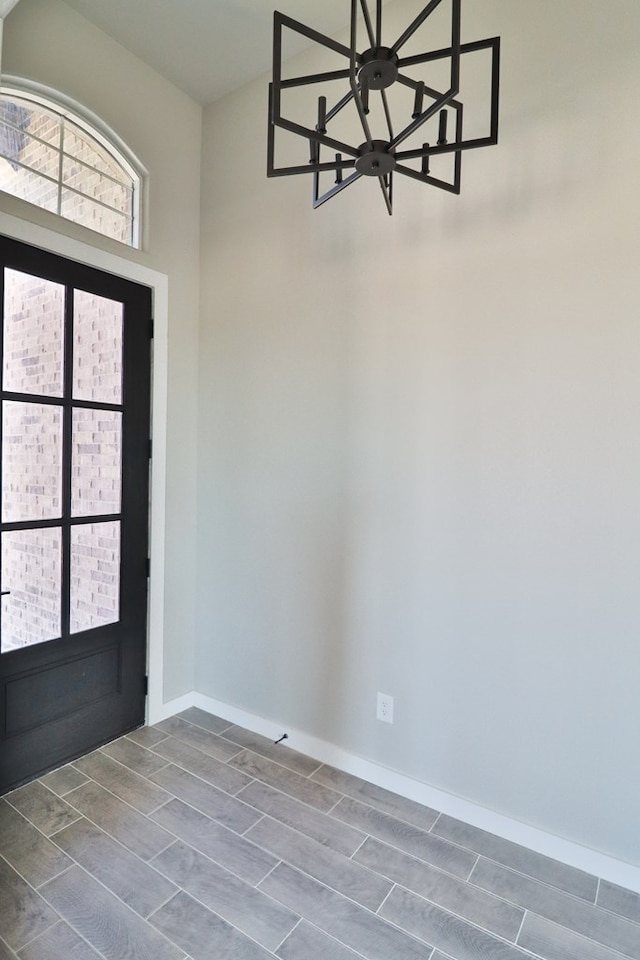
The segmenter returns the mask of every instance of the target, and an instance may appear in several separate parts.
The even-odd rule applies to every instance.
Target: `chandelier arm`
[[[391,142],[390,147],[394,148],[403,142],[409,137],[440,110],[450,102],[450,95],[444,95],[438,100],[437,100],[418,117],[399,133]]]
[[[309,85],[322,82],[348,79],[350,74],[349,69],[337,71],[331,71],[323,73],[308,75],[281,80],[279,85],[281,89],[286,89]]]
[[[330,122],[345,106],[353,100],[353,95],[352,91],[349,91],[332,109],[327,112],[326,117],[326,123]]]
[[[458,195],[460,192],[460,187],[459,183],[451,184],[428,175],[398,164],[396,163],[395,172],[411,178],[420,182],[434,186],[451,193]]]
[[[372,22],[367,3],[367,0],[360,0],[361,7],[369,39],[369,43],[373,48],[376,44],[376,40]]]
[[[369,124],[366,115],[359,88],[354,78],[351,78],[352,93],[356,104],[357,110],[361,123],[367,144],[371,147],[373,146],[373,138]]]
[[[398,159],[404,159],[396,156],[396,169],[403,174],[457,195],[461,193],[461,180],[462,152],[459,148],[462,140],[463,132],[463,113],[464,109],[462,103],[456,103],[456,125],[454,151],[454,167],[453,184],[430,174],[428,157],[433,153],[428,144],[424,144],[419,154],[423,160],[422,170],[419,172],[397,163]]]
[[[458,151],[463,152],[488,146],[492,146],[496,144],[492,137],[485,137],[483,138],[477,138],[468,141],[454,142],[444,145],[434,145],[429,148],[428,154],[419,149],[396,152],[395,157],[400,161],[420,158],[425,155],[434,156],[449,154],[454,153]]]
[[[500,66],[500,48],[501,42],[499,36],[490,41],[492,49],[492,81],[491,104],[491,144],[498,144],[499,115]]]
[[[275,126],[273,120],[274,116],[273,107],[273,84],[269,82],[268,89],[268,113],[267,146],[267,177],[273,177],[275,169]]]
[[[420,87],[423,93],[435,100],[441,100],[444,96],[442,92],[428,86],[422,81],[417,81],[399,74],[397,78],[398,82],[417,91]],[[462,106],[462,102],[450,96],[443,105],[458,109]]]
[[[357,38],[357,4],[358,0],[351,0],[351,35],[350,64],[350,84],[357,110],[366,140],[369,147],[373,147],[373,139],[371,131],[366,115],[364,106],[356,77],[356,68],[358,56],[356,48]]]
[[[340,183],[335,185],[327,191],[321,196],[318,195],[318,189],[319,185],[317,179],[314,179],[313,209],[316,209],[347,187],[363,176],[356,171]]]
[[[350,145],[321,133],[314,128],[308,128],[282,117],[273,121],[275,125],[300,136],[306,140],[313,140],[332,148],[338,152],[343,152],[355,157],[358,156],[358,149]]]
[[[389,183],[387,186],[386,177],[384,176],[378,177],[382,192],[389,215],[392,215],[392,174],[389,174]]]
[[[431,14],[440,4],[443,0],[431,0],[424,9],[415,19],[393,45],[391,48],[392,53],[397,54],[398,50],[407,42]]]
[[[391,115],[386,90],[382,89],[381,92],[381,96],[385,114],[386,118],[389,135],[389,142],[393,141],[394,137],[393,127]]]
[[[426,93],[427,90],[422,81],[415,80],[411,78],[398,73],[397,82],[412,89],[416,91],[421,87],[423,87]]]
[[[400,70],[404,68],[438,60],[452,57],[454,53],[454,47],[447,47],[404,58],[398,58],[398,69]],[[499,53],[500,49],[500,37],[495,37],[471,42],[460,44],[460,55],[476,52],[487,49],[492,49],[495,58]]]
[[[288,16],[275,11],[274,14],[274,31],[276,31],[281,35],[281,27],[286,26],[294,32],[298,32],[309,39],[322,45],[347,58],[351,55],[348,47],[329,37],[315,30]],[[281,53],[281,41],[279,38],[278,43]]]
[[[302,175],[311,173],[326,172],[335,172],[340,169],[354,168],[355,160],[350,161],[330,162],[307,163],[302,165],[278,168],[272,168],[268,174],[269,177],[276,177],[292,175]]]

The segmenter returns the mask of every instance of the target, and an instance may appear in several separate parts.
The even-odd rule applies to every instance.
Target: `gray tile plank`
[[[153,861],[154,866],[167,877],[200,902],[248,936],[269,950],[275,950],[301,919],[290,910],[232,874],[200,853],[180,841],[176,842]]]
[[[87,777],[70,764],[66,765],[41,778],[41,782],[58,796],[63,797],[69,792],[87,781]]]
[[[424,862],[417,860],[374,839],[367,839],[353,859],[437,905],[507,940],[515,941],[522,923],[524,911],[459,879],[453,877]]]
[[[182,891],[151,917],[149,921],[196,960],[266,960],[273,956],[204,906]]]
[[[298,871],[285,864],[280,864],[260,885],[260,889],[286,905],[332,937],[341,942],[368,960],[389,960],[396,957],[405,960],[430,960],[432,949],[371,912]]]
[[[574,933],[563,927],[528,912],[518,941],[519,945],[546,960],[595,960],[624,960],[623,955]]]
[[[176,887],[145,862],[133,854],[86,819],[82,819],[55,835],[55,841],[65,852],[140,915],[146,917],[173,896],[177,891]]]
[[[603,879],[600,883],[597,901],[597,905],[614,913],[640,923],[640,894],[624,888]]]
[[[173,717],[158,724],[156,728],[184,742],[208,755],[225,762],[240,752],[241,748],[200,727],[196,726],[178,717]]]
[[[326,812],[341,798],[339,794],[274,762],[248,751],[244,751],[231,760],[230,764],[253,778],[261,781],[317,809]]]
[[[81,937],[64,922],[60,921],[20,951],[20,960],[100,960],[100,955]]]
[[[59,919],[51,908],[13,869],[0,855],[0,933],[3,939],[11,949],[17,950],[52,926]]]
[[[252,782],[251,778],[223,762],[203,753],[199,750],[176,738],[169,736],[154,748],[155,754],[164,759],[164,763],[170,761],[183,769],[231,794],[236,794],[245,786]]]
[[[101,752],[141,775],[146,777],[166,764],[166,760],[159,755],[125,737],[121,738],[103,747]]]
[[[380,911],[380,915],[440,950],[459,960],[526,960],[526,954],[512,945],[495,937],[408,891],[396,886]]]
[[[75,767],[116,796],[144,814],[148,814],[169,800],[169,795],[159,787],[111,758],[100,751],[97,751],[75,762]]]
[[[277,859],[252,843],[184,803],[176,798],[152,815],[152,819],[180,838],[242,879],[254,885],[260,882],[276,865]]]
[[[307,922],[302,921],[276,951],[276,955],[283,960],[334,960],[360,960],[360,956]]]
[[[377,909],[392,888],[392,883],[330,849],[319,844],[269,817],[265,817],[247,833],[247,837],[276,856],[328,886],[373,911]]]
[[[179,948],[172,944],[79,867],[75,867],[41,887],[43,895],[61,916],[100,953],[108,960],[183,960],[184,954]]]
[[[318,842],[348,857],[354,853],[365,839],[365,834],[276,790],[260,781],[252,781],[238,796],[247,803]]]
[[[127,739],[147,748],[151,748],[155,745],[163,740],[168,735],[163,731],[159,730],[155,727],[143,726],[131,732],[126,735]]]
[[[17,872],[30,884],[35,887],[56,875],[71,865],[69,859],[34,826],[5,801],[0,799],[0,853]]]
[[[222,791],[174,765],[170,765],[152,775],[151,779],[162,786],[173,795],[238,833],[243,833],[262,816],[252,808]]]
[[[624,918],[619,917],[574,897],[487,860],[481,859],[472,873],[471,882],[558,924],[636,960],[640,960],[640,926]]]
[[[272,740],[235,725],[229,727],[223,734],[224,738],[243,748],[273,761],[305,777],[310,776],[321,766],[320,762],[294,750],[283,743],[275,744]]]
[[[36,827],[48,837],[57,831],[73,822],[78,818],[78,814],[67,802],[56,795],[39,781],[35,781],[5,796],[7,800],[13,806]]]
[[[150,859],[171,843],[174,838],[160,827],[111,794],[99,785],[91,781],[66,796],[68,800],[78,812],[144,860]]]
[[[450,817],[442,815],[431,832],[439,836],[526,875],[544,882],[590,902],[595,902],[597,887],[597,878],[589,874],[480,829]]]
[[[11,950],[4,940],[0,936],[0,960],[18,960],[18,955]]]
[[[215,734],[220,734],[233,725],[228,721],[215,715],[209,713],[197,707],[192,707],[178,714],[178,717]]]
[[[313,780],[326,785],[339,793],[347,795],[390,815],[413,824],[423,830],[430,830],[439,815],[437,811],[354,776],[324,764],[312,777]]]
[[[476,855],[414,826],[349,797],[345,797],[332,811],[330,815],[357,828],[362,831],[448,872],[457,877],[467,879],[477,859]]]

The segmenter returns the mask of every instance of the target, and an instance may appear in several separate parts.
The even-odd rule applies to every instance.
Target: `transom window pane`
[[[69,116],[68,111],[30,99],[28,95],[0,94],[0,189],[129,245],[134,245],[134,227],[137,217],[138,179],[115,146],[108,148],[84,126]]]
[[[94,140],[88,140],[85,131],[67,118],[65,125],[65,153],[104,174],[125,184],[130,184],[131,178],[127,176],[118,162],[101,144]]]

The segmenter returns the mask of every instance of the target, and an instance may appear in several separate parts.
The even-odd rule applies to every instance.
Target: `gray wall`
[[[315,214],[309,207],[309,180],[265,180],[266,84],[252,84],[205,111],[202,194],[203,214],[198,527],[197,691],[306,732],[486,807],[635,864],[640,864],[638,730],[640,379],[638,176],[640,129],[635,120],[640,89],[640,7],[636,0],[536,0],[465,0],[463,37],[503,36],[502,144],[465,157],[460,199],[397,178],[396,215],[388,219],[375,183],[361,181]],[[395,696],[395,725],[375,722],[377,690]],[[417,5],[400,0],[386,7],[387,22],[404,26]]]

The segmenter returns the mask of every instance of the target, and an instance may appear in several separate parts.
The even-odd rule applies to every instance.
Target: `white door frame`
[[[16,217],[0,212],[0,233],[67,258],[150,287],[153,291],[154,337],[153,341],[151,417],[153,442],[153,453],[150,483],[150,553],[151,563],[148,606],[147,653],[149,688],[147,703],[147,723],[154,723],[164,718],[163,702],[165,536],[168,337],[168,276],[154,270]]]

